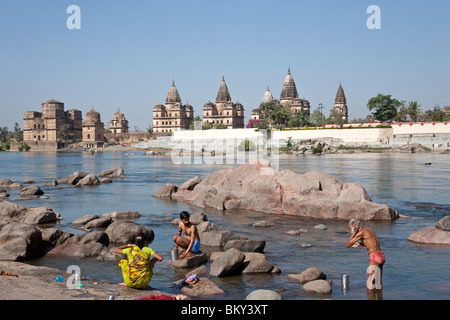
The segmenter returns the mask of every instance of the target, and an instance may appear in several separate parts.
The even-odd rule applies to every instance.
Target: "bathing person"
[[[143,288],[149,288],[148,284],[152,278],[154,265],[158,261],[162,261],[163,257],[155,252],[152,248],[148,247],[148,243],[145,234],[141,233],[135,236],[133,244],[127,244],[113,249],[113,253],[126,254],[128,258],[120,260],[119,265],[121,267],[124,283],[120,283],[120,285],[125,285],[132,288],[142,289]]]
[[[348,249],[351,247],[356,248],[360,246],[365,246],[368,251],[370,261],[368,271],[368,275],[367,288],[371,290],[374,289],[382,289],[383,287],[382,278],[383,266],[385,262],[385,257],[383,251],[381,250],[379,241],[374,231],[370,228],[362,226],[360,221],[357,219],[351,219],[348,224],[348,226],[351,231],[351,235],[346,245]]]
[[[190,214],[186,211],[182,211],[180,214],[180,221],[177,235],[172,238],[175,243],[174,250],[177,250],[179,246],[185,251],[178,257],[181,259],[185,257],[189,257],[200,252],[200,239],[198,231],[195,225],[190,222]],[[184,233],[185,237],[181,236],[182,233]]]

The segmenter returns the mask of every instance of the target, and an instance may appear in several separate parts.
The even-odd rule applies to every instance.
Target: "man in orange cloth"
[[[381,250],[379,241],[374,231],[370,228],[362,226],[360,221],[357,219],[351,219],[348,224],[348,226],[351,231],[351,235],[346,245],[348,249],[351,247],[356,248],[360,246],[365,246],[368,250],[370,262],[369,264],[368,273],[367,287],[369,290],[378,289],[383,289],[382,277],[383,267],[386,260],[383,251]]]

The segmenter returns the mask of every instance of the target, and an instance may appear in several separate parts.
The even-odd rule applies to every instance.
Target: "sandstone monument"
[[[48,100],[42,104],[42,112],[32,111],[26,111],[24,114],[24,122],[23,137],[24,141],[30,146],[31,150],[56,150],[58,146],[57,142],[59,138],[58,136],[61,129],[66,128],[68,133],[75,139],[81,139],[82,135],[82,114],[80,110],[76,109],[64,110],[64,103],[54,100]]]
[[[221,125],[225,127],[230,129],[239,128],[244,128],[244,108],[242,104],[238,102],[234,103],[232,101],[231,96],[223,76],[216,99],[216,103],[214,104],[210,101],[205,104],[203,108],[203,123],[206,124],[206,123],[212,126]]]
[[[153,133],[158,134],[166,133],[168,134],[180,130],[185,130],[189,128],[193,121],[193,107],[189,104],[183,105],[179,94],[174,82],[173,81],[166,98],[166,105],[159,103],[153,107]]]
[[[129,129],[128,121],[125,117],[123,113],[122,113],[119,108],[118,111],[113,114],[113,118],[111,120],[108,125],[108,129],[109,129],[111,133],[128,133]]]
[[[296,86],[295,82],[292,76],[289,68],[285,79],[283,83],[279,100],[275,99],[272,95],[268,86],[261,102],[261,104],[269,103],[273,103],[277,105],[281,105],[292,113],[303,112],[306,116],[310,116],[310,104],[308,100],[304,99],[300,99]],[[262,116],[260,107],[254,108],[251,113],[251,120],[262,120]]]
[[[341,84],[340,84],[337,92],[335,100],[334,107],[331,111],[335,110],[334,111],[342,115],[342,119],[346,122],[348,122],[348,110],[347,103],[344,91]]]
[[[96,111],[92,108],[93,109],[86,113],[86,119],[83,123],[82,128],[82,134],[83,146],[87,148],[92,148],[103,147],[104,143],[104,124],[101,120],[100,113]]]

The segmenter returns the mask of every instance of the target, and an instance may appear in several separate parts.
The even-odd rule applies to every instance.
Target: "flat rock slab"
[[[185,295],[192,297],[198,297],[214,295],[221,295],[225,293],[222,289],[220,289],[217,285],[207,278],[203,277],[200,277],[198,282],[192,285],[186,285],[182,287],[180,292]]]
[[[181,259],[173,260],[169,260],[167,263],[168,266],[175,268],[194,268],[199,266],[207,262],[208,260],[207,254],[205,252],[201,252],[201,253],[195,255],[191,257]]]

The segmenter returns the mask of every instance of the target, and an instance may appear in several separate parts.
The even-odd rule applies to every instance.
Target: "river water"
[[[184,278],[184,274],[168,267],[165,262],[170,259],[169,251],[173,246],[172,237],[178,230],[167,218],[176,218],[181,210],[205,213],[210,221],[249,239],[266,240],[265,253],[269,262],[281,268],[281,274],[251,274],[210,279],[225,291],[224,295],[211,297],[210,299],[243,299],[254,289],[277,289],[285,300],[304,299],[383,299],[387,300],[404,299],[450,299],[450,246],[418,244],[407,240],[410,233],[416,229],[432,225],[450,213],[450,154],[373,153],[310,155],[280,155],[280,169],[288,168],[300,174],[313,170],[319,170],[338,177],[345,181],[360,183],[375,202],[384,203],[410,218],[389,222],[366,222],[377,234],[387,259],[384,269],[382,295],[368,295],[365,288],[367,275],[368,259],[366,248],[345,248],[348,235],[345,221],[325,221],[252,212],[223,212],[194,208],[182,203],[158,199],[151,196],[168,183],[179,184],[196,175],[204,178],[209,172],[238,165],[174,164],[169,157],[145,156],[142,151],[134,153],[106,152],[97,154],[83,153],[28,153],[0,152],[0,178],[8,178],[16,182],[32,179],[45,191],[44,197],[28,200],[11,200],[18,197],[19,190],[10,189],[10,200],[30,207],[47,206],[60,213],[63,219],[54,226],[75,234],[81,231],[72,228],[72,221],[87,214],[102,214],[107,212],[132,210],[140,212],[142,216],[135,222],[152,227],[156,238],[150,246],[164,257],[165,261],[156,265],[151,286],[167,292],[175,293],[172,283]],[[45,257],[29,263],[65,269],[73,263],[81,267],[82,276],[122,282],[121,272],[115,261],[98,261],[94,258],[72,259],[58,259]],[[111,184],[80,188],[63,185],[61,189],[45,186],[45,182],[59,179],[77,171],[87,171],[98,175],[103,170],[119,166],[124,169],[126,177],[116,180]],[[331,296],[317,296],[303,292],[300,284],[288,278],[288,274],[299,273],[310,267],[318,267],[334,282]],[[267,228],[253,228],[252,224],[263,219],[272,221],[275,225]],[[343,291],[340,281],[341,274],[349,274],[350,288]],[[309,232],[299,235],[286,235],[286,230],[305,229]],[[329,229],[320,230],[313,228],[320,223],[325,224]],[[312,244],[310,248],[301,248],[304,243]]]

